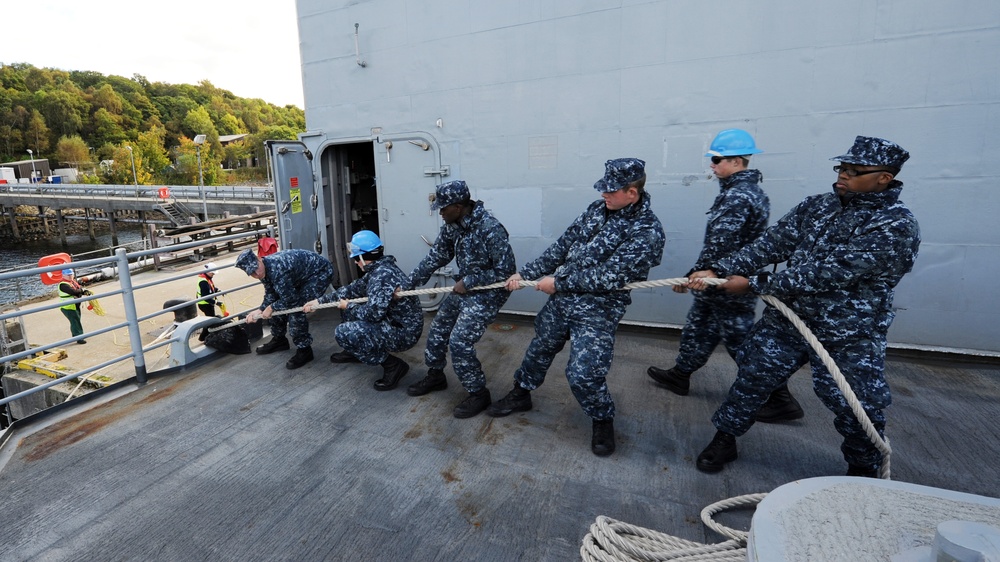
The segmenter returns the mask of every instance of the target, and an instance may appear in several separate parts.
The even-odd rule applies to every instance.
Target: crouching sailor
[[[274,312],[300,307],[308,301],[322,296],[331,285],[334,275],[333,266],[326,258],[313,251],[298,249],[289,249],[260,258],[250,250],[246,250],[236,259],[235,266],[251,277],[260,280],[266,292],[258,309],[250,312],[245,319],[250,324],[262,319],[269,319],[271,337],[270,341],[256,348],[256,353],[262,355],[290,349],[286,333],[290,335],[296,348],[296,354],[285,363],[287,369],[297,369],[313,359],[311,344],[313,339],[309,331],[308,321],[305,314],[301,312],[274,315]]]
[[[381,391],[392,390],[409,370],[408,363],[389,353],[404,351],[413,347],[419,339],[423,329],[423,315],[417,295],[393,299],[395,290],[407,282],[407,277],[398,267],[394,256],[384,254],[383,243],[373,231],[363,230],[354,235],[351,242],[351,256],[366,275],[332,293],[310,301],[304,305],[303,310],[311,313],[318,305],[338,301],[338,306],[343,312],[343,320],[335,330],[335,339],[344,350],[331,355],[331,363],[360,362],[369,365],[382,365],[384,375],[374,383],[374,389]],[[346,300],[367,297],[367,302],[349,304]]]

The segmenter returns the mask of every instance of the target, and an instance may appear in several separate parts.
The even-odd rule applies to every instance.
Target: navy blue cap
[[[857,136],[853,145],[847,153],[830,159],[844,163],[867,166],[878,166],[901,169],[903,164],[909,159],[909,153],[897,144],[884,139],[873,137]]]
[[[438,210],[452,204],[466,201],[471,198],[470,192],[465,182],[461,180],[456,180],[441,184],[436,187],[435,197],[431,204],[430,210]]]
[[[238,257],[234,265],[238,268],[244,271],[247,275],[251,275],[257,271],[258,267],[258,259],[251,249],[246,249]]]
[[[608,193],[620,190],[628,185],[645,177],[644,165],[645,161],[635,158],[620,158],[618,159],[608,160],[605,165],[606,169],[605,176],[594,184],[594,188],[598,191],[604,193]]]

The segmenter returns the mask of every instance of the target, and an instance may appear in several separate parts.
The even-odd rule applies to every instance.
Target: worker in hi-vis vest
[[[72,269],[64,269],[62,272],[63,281],[58,285],[58,294],[61,301],[69,301],[85,296],[92,295],[91,291],[83,289],[79,283],[75,280],[75,275]],[[69,321],[71,329],[71,335],[75,337],[82,335],[84,331],[82,327],[81,316],[81,308],[80,303],[69,303],[60,307],[61,312]],[[76,344],[85,344],[87,340],[80,338],[76,340]]]

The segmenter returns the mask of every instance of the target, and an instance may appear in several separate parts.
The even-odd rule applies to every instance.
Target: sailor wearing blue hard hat
[[[702,250],[695,264],[685,275],[708,268],[717,259],[730,255],[756,239],[767,228],[769,217],[769,199],[760,186],[764,178],[758,169],[749,169],[750,156],[762,153],[751,134],[743,129],[726,129],[716,135],[704,156],[711,157],[711,168],[719,183],[719,193],[709,211]],[[648,376],[665,388],[679,395],[688,395],[691,375],[705,364],[718,344],[722,343],[733,358],[754,322],[757,299],[755,295],[728,295],[721,291],[696,291],[681,334],[681,341],[674,366],[668,369],[652,366],[647,369]],[[786,384],[776,389],[758,413],[757,421],[776,422],[797,419],[804,415],[800,406],[788,390]],[[679,294],[687,292],[686,286],[676,285],[671,289]]]
[[[398,267],[394,256],[384,254],[384,243],[374,231],[363,230],[354,234],[349,245],[350,256],[366,275],[331,293],[305,303],[303,310],[309,313],[322,304],[337,302],[342,312],[342,322],[335,328],[334,337],[343,350],[330,356],[331,363],[360,363],[382,366],[383,376],[374,382],[374,390],[385,391],[395,388],[400,380],[409,370],[409,364],[391,353],[404,351],[414,346],[420,338],[423,327],[423,313],[417,296],[410,296],[394,299],[395,290],[405,284],[406,276]],[[366,298],[366,302],[351,304],[350,299]]]

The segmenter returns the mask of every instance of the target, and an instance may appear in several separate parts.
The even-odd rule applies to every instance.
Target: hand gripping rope
[[[729,528],[714,521],[713,515],[729,509],[757,505],[767,494],[761,493],[734,497],[711,504],[702,510],[701,517],[706,526],[727,538],[725,542],[714,544],[701,544],[615,520],[605,516],[599,516],[583,540],[580,553],[584,562],[619,562],[669,560],[684,562],[721,562],[746,560],[746,547],[747,533]],[[887,440],[879,435],[839,368],[812,332],[796,314],[777,298],[762,294],[760,298],[784,315],[806,340],[828,371],[870,440],[883,455],[880,477],[889,480],[891,448]],[[689,279],[681,277],[630,283],[618,290],[626,290],[685,285]],[[398,292],[399,297],[452,292],[451,286]],[[244,318],[208,329],[213,332],[247,322]],[[507,282],[497,283],[467,289],[473,291],[503,288]],[[302,307],[273,312],[278,316],[303,311]],[[714,285],[725,283],[726,279],[704,278],[705,284]],[[520,287],[537,287],[538,281],[520,280]],[[338,307],[338,302],[317,305],[316,309]],[[368,298],[347,299],[347,303],[364,303]]]

